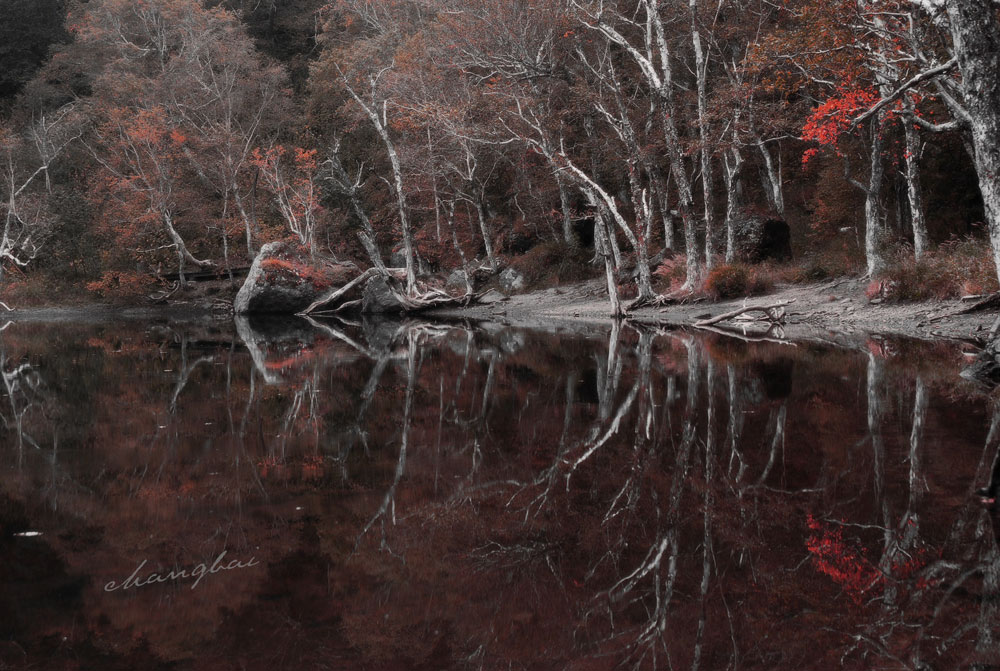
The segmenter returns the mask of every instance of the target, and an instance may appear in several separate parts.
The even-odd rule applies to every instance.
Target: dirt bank
[[[746,331],[756,336],[779,337],[791,340],[817,339],[845,345],[867,335],[903,336],[924,339],[955,339],[975,344],[988,332],[996,316],[995,311],[988,310],[970,314],[958,314],[972,304],[957,300],[872,304],[865,295],[866,280],[843,279],[819,284],[780,285],[769,295],[747,299],[746,305],[762,305],[785,301],[793,301],[787,308],[787,320],[781,333],[766,333],[767,329],[729,322],[727,326],[741,336]],[[610,310],[603,281],[593,281],[513,295],[494,304],[436,310],[425,316],[493,322],[532,328],[558,327],[578,329],[610,323]],[[219,296],[194,296],[167,304],[126,306],[102,304],[30,308],[1,313],[0,319],[22,322],[194,321],[204,323],[230,321],[230,313]],[[668,327],[689,327],[699,320],[744,306],[744,299],[724,301],[702,301],[640,310],[630,316],[633,321]]]
[[[832,341],[839,341],[841,336],[864,335],[893,335],[926,339],[952,339],[975,342],[988,331],[996,315],[992,310],[965,315],[957,314],[972,304],[958,300],[943,300],[912,303],[873,303],[865,296],[866,280],[843,279],[819,284],[778,285],[769,295],[744,300],[706,301],[639,310],[630,317],[635,321],[672,327],[689,326],[700,319],[720,314],[746,305],[762,305],[785,301],[795,301],[788,306],[783,337],[791,339],[828,337]],[[603,281],[590,281],[585,283],[510,296],[507,300],[490,305],[436,311],[441,316],[508,322],[513,325],[540,327],[573,322],[605,322],[610,320],[610,310]]]

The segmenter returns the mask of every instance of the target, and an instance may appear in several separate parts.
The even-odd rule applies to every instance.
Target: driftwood
[[[785,307],[794,302],[794,298],[768,305],[747,306],[710,318],[697,321],[692,325],[699,328],[711,326],[732,319],[741,315],[753,312],[760,312],[764,314],[758,319],[767,321],[773,324],[780,324],[784,322],[785,314]]]
[[[453,296],[441,290],[429,287],[423,291],[411,295],[395,286],[394,280],[402,279],[400,269],[386,269],[385,273],[394,296],[406,312],[417,312],[438,307],[455,306],[467,306],[477,301],[481,294],[467,293],[461,296]],[[332,290],[312,303],[299,314],[304,316],[318,312],[320,309],[334,304],[355,288],[363,285],[378,275],[383,274],[382,270],[374,267],[367,270],[340,288]],[[359,306],[361,302],[354,300],[333,308],[332,312]]]
[[[149,295],[148,299],[155,303],[163,303],[179,289],[180,285],[179,281],[175,281],[170,288],[159,291]]]
[[[958,315],[972,314],[976,312],[1000,308],[1000,292],[998,292],[984,297],[972,305],[953,314]]]

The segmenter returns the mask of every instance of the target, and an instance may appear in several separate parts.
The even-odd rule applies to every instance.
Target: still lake
[[[0,335],[0,668],[61,669],[993,669],[1000,668],[1000,516],[976,491],[989,485],[1000,447],[1000,414],[987,394],[958,377],[966,358],[959,346],[871,338],[847,349],[812,343],[752,343],[716,335],[612,327],[545,331],[418,322],[240,322],[229,324],[11,324]]]

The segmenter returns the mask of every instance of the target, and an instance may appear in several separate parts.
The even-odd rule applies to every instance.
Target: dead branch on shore
[[[763,315],[758,320],[770,322],[772,324],[783,324],[785,317],[785,307],[794,302],[795,298],[768,305],[750,306],[745,305],[738,309],[727,312],[712,318],[700,320],[692,325],[697,328],[701,328],[715,325],[742,315],[754,312],[759,312]]]
[[[996,309],[1000,308],[1000,291],[984,297],[968,307],[953,314],[960,315],[970,314],[982,311]]]

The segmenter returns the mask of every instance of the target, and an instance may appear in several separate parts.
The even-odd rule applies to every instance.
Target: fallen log
[[[964,315],[986,310],[990,310],[1000,308],[1000,292],[983,297],[974,304],[955,313],[955,315]]]
[[[762,312],[764,317],[758,318],[768,321],[773,324],[779,324],[784,322],[785,312],[784,308],[788,305],[794,302],[794,298],[768,305],[748,306],[745,305],[741,308],[724,313],[714,317],[697,321],[692,325],[698,328],[712,326],[721,322],[732,319],[741,315],[753,312]]]

